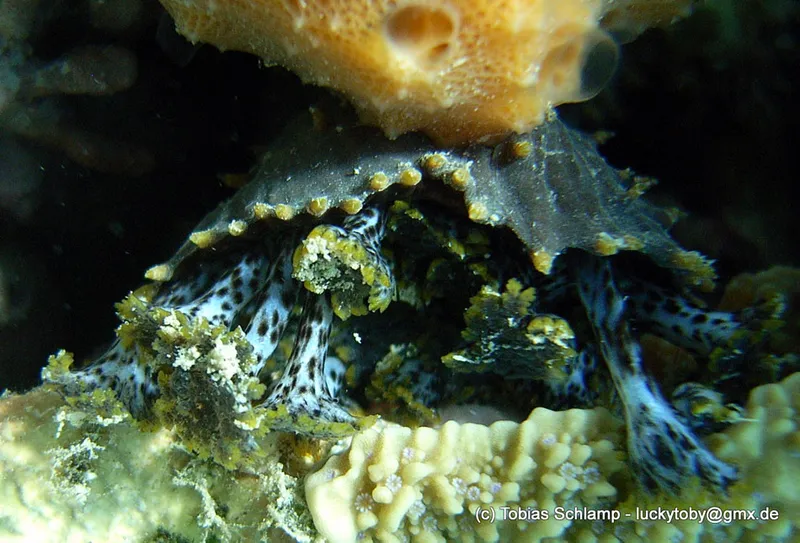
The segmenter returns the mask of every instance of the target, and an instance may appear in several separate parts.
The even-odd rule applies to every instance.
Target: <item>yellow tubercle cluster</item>
[[[573,345],[575,336],[568,322],[560,317],[548,314],[537,314],[534,310],[535,290],[531,287],[524,290],[519,280],[510,279],[501,293],[494,285],[484,285],[478,294],[470,299],[470,306],[463,316],[467,326],[461,334],[466,343],[464,348],[448,354],[441,359],[444,365],[456,371],[467,372],[491,372],[513,378],[540,379],[546,382],[561,383],[567,378],[566,367],[576,355]]]
[[[321,225],[314,228],[295,251],[293,257],[293,277],[304,283],[305,288],[318,295],[330,290],[333,310],[343,320],[352,315],[365,315],[369,311],[384,311],[391,302],[393,291],[393,283],[388,271],[358,240],[346,236],[342,230],[328,225]]]
[[[597,92],[613,72],[617,59],[616,44],[600,26],[600,19],[619,2],[607,0],[338,0],[321,2],[306,0],[161,0],[175,20],[178,31],[194,42],[212,43],[223,50],[246,51],[260,56],[267,64],[285,66],[307,82],[336,89],[349,98],[365,122],[379,126],[392,138],[409,131],[421,130],[443,145],[465,144],[512,132],[527,132],[541,123],[552,105],[587,99]],[[627,18],[632,6],[648,3],[637,0],[625,2]],[[615,17],[617,23],[628,19]]]
[[[614,499],[617,490],[608,480],[624,469],[622,425],[603,409],[556,412],[540,408],[533,411],[527,420],[521,423],[501,421],[488,426],[450,421],[438,429],[423,427],[414,430],[393,424],[382,422],[356,435],[346,453],[334,456],[320,469],[306,478],[306,496],[317,530],[332,543],[357,541],[486,541],[530,539],[559,536],[571,523],[553,518],[534,523],[503,521],[477,523],[475,514],[480,507],[500,512],[502,507],[552,510],[556,507],[599,507]]]

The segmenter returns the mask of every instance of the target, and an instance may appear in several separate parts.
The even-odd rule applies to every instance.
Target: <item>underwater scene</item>
[[[797,189],[800,63],[800,2],[786,0],[0,0],[0,542],[416,542],[800,542],[800,263]]]

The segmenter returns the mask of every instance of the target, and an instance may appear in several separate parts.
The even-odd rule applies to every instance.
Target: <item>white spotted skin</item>
[[[161,285],[153,301],[153,305],[157,306],[174,308],[198,299],[212,287],[229,269],[233,267],[243,255],[233,254],[225,258],[198,264],[192,275],[180,280],[171,281]]]
[[[715,346],[725,344],[740,326],[735,314],[726,312],[705,310],[694,305],[684,298],[667,293],[664,289],[642,281],[629,281],[629,287],[622,290],[629,296],[627,302],[633,319],[639,324],[646,325],[650,332],[676,345],[703,356],[708,355]]]
[[[702,356],[706,356],[717,346],[725,344],[741,326],[739,316],[730,312],[712,311],[699,307],[688,300],[651,283],[637,278],[624,277],[617,281],[617,288],[621,294],[626,297],[626,318],[635,324],[638,329],[645,330],[674,344]],[[572,290],[573,283],[569,282],[570,274],[565,263],[570,259],[566,258],[557,260],[552,276],[534,275],[528,278],[529,282],[536,287],[538,304],[546,306],[567,297]]]
[[[592,378],[596,375],[602,365],[602,361],[593,345],[589,345],[578,353],[571,361],[566,369],[567,377],[563,382],[547,381],[551,402],[556,406],[565,408],[579,406],[584,407],[593,406],[602,391],[594,389],[591,385]]]
[[[434,407],[442,397],[439,391],[440,384],[439,380],[435,374],[431,373],[425,369],[421,360],[417,358],[413,358],[403,362],[396,374],[388,379],[389,383],[399,382],[411,390],[412,396],[424,405],[428,407]]]
[[[329,354],[325,360],[324,368],[325,384],[328,395],[333,398],[337,398],[344,386],[345,380],[346,367],[340,359]]]

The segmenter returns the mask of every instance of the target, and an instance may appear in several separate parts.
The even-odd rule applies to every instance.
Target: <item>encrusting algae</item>
[[[610,167],[598,153],[593,140],[560,122],[551,106],[591,96],[616,63],[616,47],[604,27],[638,32],[684,13],[686,2],[419,2],[164,1],[184,35],[253,53],[346,94],[362,120],[385,131],[354,123],[348,111],[324,104],[290,126],[260,159],[248,184],[204,218],[170,259],[146,271],[147,283],[119,303],[117,337],[105,353],[83,366],[61,350],[43,371],[44,386],[30,394],[0,399],[0,469],[12,475],[1,487],[0,529],[13,538],[35,525],[36,511],[47,510],[59,539],[254,540],[324,538],[331,541],[593,541],[797,538],[796,497],[781,475],[798,472],[798,360],[792,344],[772,339],[796,319],[786,283],[720,311],[704,308],[698,293],[714,289],[714,272],[708,259],[680,247],[667,233],[675,215],[644,200],[645,182]],[[777,510],[781,521],[709,525],[647,521],[628,515],[638,507]],[[689,354],[696,365],[671,364],[669,359],[646,360],[640,347],[645,333]],[[105,510],[119,491],[137,514],[109,523]],[[495,517],[511,510],[544,515],[535,523]],[[469,422],[478,412],[499,420],[490,425]],[[583,511],[583,517],[559,518],[557,510]],[[113,483],[120,466],[130,481]]]

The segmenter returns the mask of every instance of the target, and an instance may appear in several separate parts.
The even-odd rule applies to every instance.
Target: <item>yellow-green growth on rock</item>
[[[142,360],[149,364],[158,378],[160,394],[152,409],[160,423],[177,431],[187,447],[205,457],[209,456],[224,466],[232,468],[249,462],[246,452],[257,450],[253,437],[267,431],[251,406],[252,401],[262,396],[266,388],[251,373],[250,368],[255,362],[251,347],[240,327],[230,332],[223,326],[211,326],[205,318],[191,320],[179,311],[159,308],[148,308],[137,302],[136,296],[129,296],[119,307],[120,317],[124,320],[118,333],[123,342],[137,343]]]
[[[312,541],[315,534],[310,516],[305,508],[300,481],[284,472],[275,434],[260,442],[266,454],[251,465],[247,475],[230,471],[213,462],[201,460],[187,451],[176,434],[166,428],[144,433],[129,415],[108,416],[111,400],[66,402],[52,384],[21,395],[6,394],[0,398],[0,540],[5,543],[81,541],[126,542],[177,541]],[[124,413],[124,407],[116,401],[116,408]]]
[[[419,356],[418,350],[412,345],[391,345],[390,350],[382,359],[377,362],[374,373],[370,376],[370,383],[365,392],[368,399],[375,404],[387,404],[393,406],[391,420],[412,426],[432,422],[438,419],[433,410],[425,405],[423,399],[415,396],[415,388],[421,383],[422,371],[401,371],[403,365],[409,361],[422,363],[415,359]]]
[[[274,407],[260,407],[256,409],[261,424],[277,431],[289,431],[302,436],[313,437],[313,439],[323,439],[340,438],[351,435],[358,431],[368,427],[375,423],[378,417],[374,415],[356,418],[353,422],[334,422],[312,417],[306,414],[296,415],[291,414],[285,405],[281,404]]]

